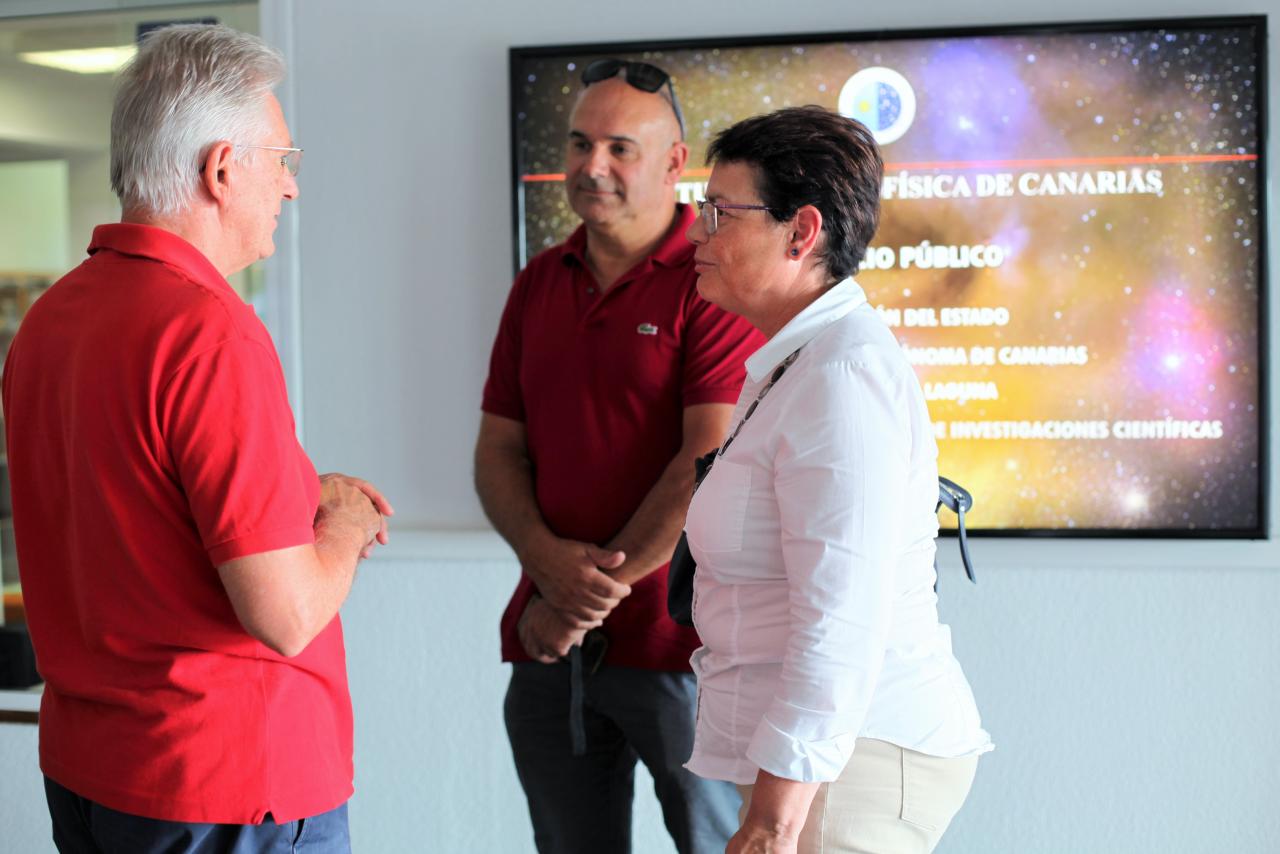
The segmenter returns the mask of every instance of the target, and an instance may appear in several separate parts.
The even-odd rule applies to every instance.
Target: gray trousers
[[[570,665],[563,661],[552,665],[515,663],[503,710],[517,770],[527,798],[539,854],[628,854],[631,849],[631,820],[636,760],[643,761],[652,776],[666,826],[680,854],[720,854],[736,828],[740,797],[732,784],[701,779],[682,767],[692,752],[697,687],[692,674],[606,666],[584,680],[583,692],[583,720],[586,736],[586,754],[574,756],[570,733]]]

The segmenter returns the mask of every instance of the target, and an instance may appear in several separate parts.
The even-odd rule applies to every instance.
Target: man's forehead
[[[598,137],[601,139],[616,142],[638,143],[638,140],[633,136],[622,134],[605,134]],[[576,140],[583,140],[589,142],[597,141],[597,138],[587,131],[571,128],[569,132],[569,138]]]
[[[272,93],[267,93],[263,103],[268,119],[268,131],[273,138],[280,140],[288,140],[280,144],[291,147],[295,145],[280,103]]]
[[[644,92],[633,87],[620,78],[614,78],[591,85],[581,93],[570,117],[570,125],[573,131],[605,137],[625,136],[633,138],[651,129],[664,129],[668,123],[674,128],[676,124],[670,103],[659,94]]]

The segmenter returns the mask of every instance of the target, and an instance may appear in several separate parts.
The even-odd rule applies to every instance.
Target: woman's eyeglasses
[[[697,204],[704,227],[709,235],[715,234],[718,229],[718,215],[720,210],[755,210],[772,211],[771,207],[763,205],[739,204],[720,202],[713,202],[709,200],[697,200]]]

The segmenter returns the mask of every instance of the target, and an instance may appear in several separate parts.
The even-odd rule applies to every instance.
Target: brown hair
[[[708,149],[707,162],[740,162],[754,167],[758,193],[775,221],[789,221],[800,207],[811,204],[821,212],[825,241],[818,252],[834,282],[855,273],[878,226],[883,165],[881,153],[870,131],[863,124],[821,107],[809,105],[748,118],[718,133]]]

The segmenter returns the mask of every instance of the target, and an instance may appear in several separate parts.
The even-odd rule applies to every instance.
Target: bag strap
[[[969,552],[965,522],[965,514],[973,505],[973,499],[970,493],[958,484],[945,477],[939,476],[939,505],[945,505],[957,515],[958,521],[958,540],[963,564],[967,577],[972,583],[976,584],[976,578]]]
[[[740,432],[745,424],[755,412],[759,404],[797,358],[803,345],[785,358],[773,371],[768,381],[759,392],[732,433],[724,442],[718,450],[696,461],[697,469],[694,490],[695,495],[698,488],[709,472],[715,459],[723,455]],[[705,467],[702,460],[706,460]]]

